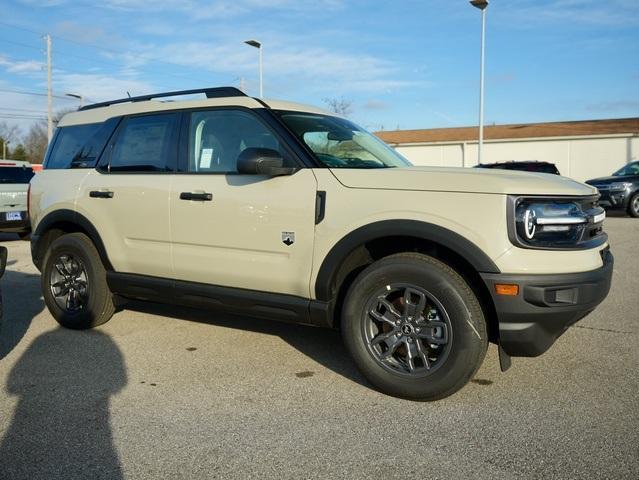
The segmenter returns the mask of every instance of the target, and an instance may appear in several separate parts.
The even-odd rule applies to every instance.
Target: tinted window
[[[209,110],[190,113],[188,167],[188,172],[211,173],[232,173],[237,172],[237,157],[245,148],[256,147],[267,148],[279,151],[283,158],[287,158],[279,142],[272,132],[253,115],[247,112],[236,110]]]
[[[93,136],[103,124],[99,123],[94,124],[89,124],[65,127],[61,127],[57,134],[55,144],[47,160],[46,165],[46,169],[62,169],[69,168],[73,160],[83,147]]]
[[[110,161],[110,171],[170,171],[174,169],[177,156],[177,133],[178,115],[174,113],[166,114],[152,115],[128,118],[119,132]]]
[[[34,174],[33,170],[31,168],[23,167],[0,167],[0,184],[10,184],[29,183]]]

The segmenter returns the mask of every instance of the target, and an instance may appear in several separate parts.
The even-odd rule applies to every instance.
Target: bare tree
[[[16,125],[11,125],[4,121],[0,123],[0,139],[5,140],[8,142],[14,143],[18,139],[20,135],[20,128]]]
[[[19,137],[20,133],[20,130],[17,125],[11,125],[4,121],[0,123],[0,155],[4,155],[5,151],[9,159],[11,157],[9,144],[14,145]]]
[[[46,122],[40,121],[32,124],[32,125],[23,141],[27,156],[28,161],[35,164],[39,164],[42,163],[48,145],[47,132],[47,127]]]
[[[338,98],[334,97],[332,98],[324,98],[323,101],[327,106],[329,110],[342,116],[347,117],[352,113],[353,109],[353,102],[343,97]]]

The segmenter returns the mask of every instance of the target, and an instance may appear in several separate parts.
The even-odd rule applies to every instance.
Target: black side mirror
[[[6,266],[7,262],[7,256],[8,252],[6,247],[0,247],[0,278],[2,277],[5,271]]]
[[[278,151],[266,148],[247,148],[239,154],[237,161],[237,169],[240,174],[265,175],[273,176],[288,175],[295,173],[298,169],[291,167],[284,167],[284,160]]]

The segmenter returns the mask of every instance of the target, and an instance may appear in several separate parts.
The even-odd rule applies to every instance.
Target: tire
[[[628,206],[628,213],[631,217],[638,218],[639,218],[639,192],[637,192],[630,198]]]
[[[344,343],[359,370],[377,389],[392,396],[421,401],[437,400],[451,395],[464,386],[474,375],[483,361],[488,345],[486,324],[479,301],[463,278],[454,270],[437,259],[418,253],[401,253],[386,257],[370,265],[355,279],[346,296],[342,312],[341,329]]]
[[[81,233],[70,233],[57,238],[48,249],[45,255],[41,279],[43,296],[48,309],[61,326],[72,329],[89,329],[103,324],[111,318],[115,311],[114,300],[106,281],[106,272],[95,246],[87,236]]]

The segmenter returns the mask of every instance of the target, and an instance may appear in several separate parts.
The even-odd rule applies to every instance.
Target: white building
[[[630,161],[639,160],[639,118],[487,126],[484,129],[483,163],[510,161],[537,160],[554,163],[562,174],[580,181],[609,175]],[[415,165],[471,167],[477,164],[478,127],[473,127],[385,131],[375,133],[382,139],[395,148]]]

